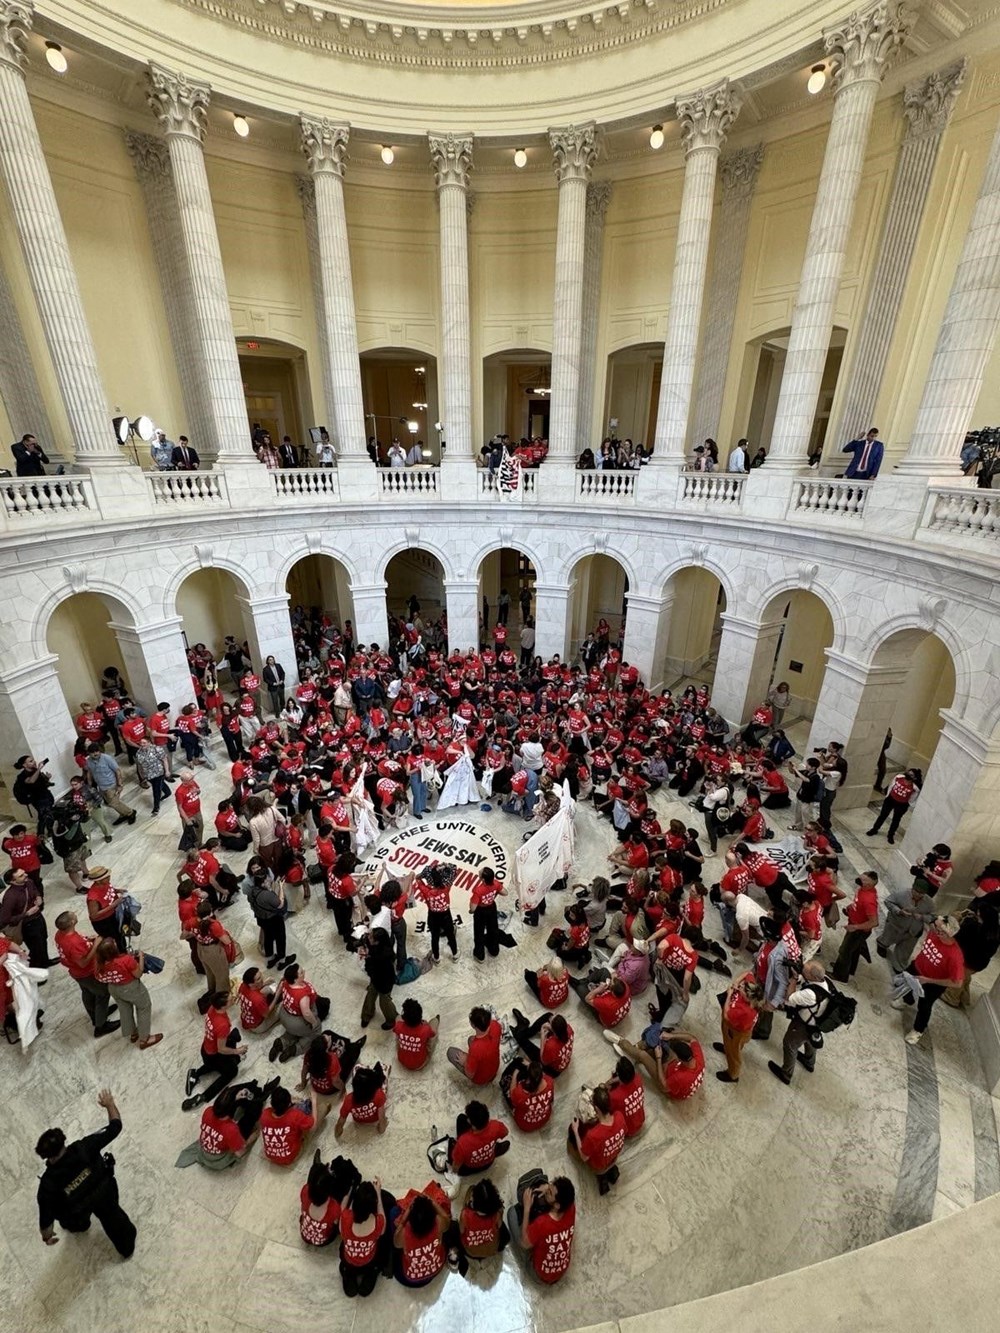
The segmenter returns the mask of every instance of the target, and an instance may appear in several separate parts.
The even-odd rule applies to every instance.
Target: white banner
[[[497,482],[499,491],[502,496],[512,497],[520,494],[521,488],[521,463],[518,457],[510,454],[505,446],[497,474]]]
[[[567,875],[572,865],[574,853],[574,830],[575,802],[569,792],[568,784],[563,784],[560,794],[560,810],[528,840],[517,849],[514,858],[515,883],[522,908],[529,910],[535,908],[555,881]]]

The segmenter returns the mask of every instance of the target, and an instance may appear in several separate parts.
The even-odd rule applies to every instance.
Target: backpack
[[[850,1025],[854,1021],[857,1004],[857,1000],[840,992],[827,977],[825,983],[829,990],[829,997],[819,1013],[815,1014],[810,1026],[815,1031],[826,1034]]]

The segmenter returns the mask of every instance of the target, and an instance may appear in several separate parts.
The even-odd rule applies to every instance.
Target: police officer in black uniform
[[[47,1162],[38,1187],[39,1224],[42,1238],[47,1245],[57,1244],[59,1238],[53,1233],[56,1221],[66,1230],[78,1232],[89,1230],[92,1216],[97,1218],[109,1238],[122,1257],[129,1258],[135,1250],[136,1228],[120,1206],[113,1158],[103,1150],[121,1133],[123,1123],[111,1092],[105,1088],[97,1097],[98,1104],[106,1109],[109,1123],[104,1129],[68,1145],[62,1129],[48,1129],[39,1139],[35,1152]]]

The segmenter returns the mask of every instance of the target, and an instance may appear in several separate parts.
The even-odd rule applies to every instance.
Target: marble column
[[[384,650],[388,645],[388,618],[386,596],[386,585],[384,580],[371,584],[351,584],[351,595],[354,612],[353,620],[355,633],[355,642],[359,645],[379,644]]]
[[[712,704],[723,717],[734,726],[741,726],[747,721],[769,690],[784,620],[756,622],[725,611],[721,615],[722,629],[712,692]]]
[[[441,305],[441,416],[448,448],[442,464],[449,465],[454,459],[472,460],[471,392],[472,388],[468,236],[468,186],[473,154],[472,135],[428,134],[431,161],[435,172],[439,209]]]
[[[805,464],[833,326],[834,315],[876,99],[891,57],[904,39],[910,23],[894,0],[876,0],[823,33],[825,51],[834,64],[834,106],[794,311],[783,379],[768,455],[767,470],[792,472]]]
[[[329,430],[333,417],[335,394],[331,364],[330,349],[319,247],[319,237],[314,182],[311,177],[300,175],[295,178],[301,204],[306,236],[309,269],[317,338],[320,354],[325,418],[322,424]]]
[[[169,152],[182,241],[182,250],[190,284],[193,354],[201,364],[207,390],[206,444],[220,466],[252,462],[247,412],[221,253],[204,158],[203,146],[210,95],[210,86],[151,63],[149,70],[148,104],[164,132]]]
[[[839,441],[854,439],[867,431],[875,419],[878,400],[943,134],[966,75],[967,63],[964,59],[905,88],[903,95],[903,114],[908,124],[894,175],[878,254],[858,332],[858,340],[843,395],[843,407],[827,436],[835,447]]]
[[[750,148],[744,147],[720,159],[721,198],[708,283],[707,303],[692,415],[694,427],[690,434],[691,441],[699,442],[706,438],[718,439],[725,386],[742,275],[751,208],[757,180],[764,155],[763,143]]]
[[[272,655],[285,669],[287,680],[293,681],[297,674],[295,646],[291,628],[288,593],[248,598],[238,595],[236,599],[241,611],[245,636],[250,648],[253,665],[259,675],[267,656]]]
[[[685,149],[685,171],[674,261],[654,445],[654,461],[680,468],[686,463],[686,450],[709,253],[718,160],[725,138],[740,109],[741,101],[726,81],[678,100],[676,109]]]
[[[1000,326],[1000,130],[998,126],[951,289],[907,451],[896,471],[920,477],[955,474],[957,460],[989,367]]]
[[[25,433],[34,434],[53,465],[64,464],[68,461],[56,439],[33,364],[20,317],[4,265],[0,261],[0,327],[4,331],[0,343],[0,398],[3,402],[16,439],[20,439]]]
[[[546,662],[557,653],[565,661],[569,655],[574,584],[550,584],[536,583],[534,588],[536,633],[535,653]]]
[[[906,661],[894,661],[884,665],[872,665],[858,661],[832,649],[826,649],[827,663],[811,727],[807,752],[836,740],[845,746],[844,755],[849,767],[847,781],[837,793],[837,808],[844,809],[867,805],[872,798],[877,763],[908,669]]]
[[[125,130],[125,141],[143,196],[169,336],[179,377],[187,420],[182,423],[163,424],[169,436],[175,440],[180,433],[186,433],[205,464],[215,458],[215,433],[209,400],[209,387],[196,342],[194,308],[190,274],[185,256],[177,196],[173,183],[169,149],[161,137]]]
[[[596,427],[593,419],[598,381],[601,389],[600,411],[603,416],[604,404],[605,375],[600,373],[596,362],[601,303],[604,223],[613,188],[611,181],[594,181],[587,186],[584,267],[583,312],[577,426],[581,449],[588,445],[596,450],[603,434],[603,423]]]
[[[597,132],[594,124],[549,130],[559,193],[556,243],[549,439],[549,460],[574,463],[580,447],[577,415],[581,370],[585,249],[586,251],[587,188],[597,151]]]
[[[449,651],[467,652],[471,646],[478,647],[480,641],[479,628],[479,612],[480,596],[478,579],[446,579],[444,583],[445,591]]]
[[[124,457],[111,429],[111,416],[98,369],[98,363],[56,197],[28,97],[23,68],[34,8],[30,0],[0,0],[0,176],[5,184],[30,283],[70,426],[76,462],[89,470],[121,465]]]
[[[74,724],[57,675],[58,657],[49,655],[28,664],[0,674],[0,775],[9,795],[17,774],[13,766],[18,757],[29,753],[39,760],[50,759],[46,767],[55,780],[55,789],[58,794],[68,787],[70,776],[79,771],[73,761]],[[25,810],[16,804],[11,807],[19,819],[25,816]]]
[[[332,430],[340,460],[354,463],[368,460],[353,286],[344,198],[343,177],[349,139],[349,127],[300,114],[301,145],[314,184],[320,277],[323,294],[322,314],[326,322],[326,337],[333,412]]]
[[[164,621],[140,626],[109,622],[114,633],[133,698],[149,711],[164,700],[175,713],[195,698],[182,633],[182,621],[180,617],[172,617]]]
[[[625,595],[627,605],[624,642],[622,654],[623,659],[637,668],[648,689],[661,688],[665,682],[665,659],[671,611],[674,599],[673,591],[669,591],[663,595],[651,596],[630,592]]]

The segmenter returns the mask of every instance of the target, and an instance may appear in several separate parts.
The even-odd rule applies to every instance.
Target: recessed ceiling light
[[[519,170],[526,166],[528,160],[526,151],[522,148],[515,149],[513,157],[514,164]]]
[[[246,117],[241,114],[235,114],[233,118],[233,131],[240,137],[245,139],[250,136],[250,126]]]
[[[662,125],[658,124],[652,128],[649,139],[649,145],[651,149],[656,150],[661,149],[665,141],[665,136]]]
[[[68,68],[68,63],[66,57],[59,44],[48,40],[45,44],[47,62],[54,71],[60,74],[64,74]]]
[[[392,147],[388,145],[382,145],[380,155],[383,163],[388,166],[392,165],[394,161],[394,152]]]
[[[807,89],[809,93],[815,95],[821,92],[826,85],[827,77],[826,69],[824,64],[821,63],[813,66],[807,83]]]

